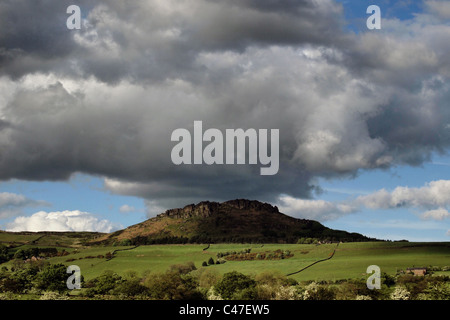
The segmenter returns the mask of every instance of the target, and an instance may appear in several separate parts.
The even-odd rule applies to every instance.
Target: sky
[[[450,48],[450,2],[438,0],[316,0],[203,0],[93,1],[5,0],[0,3],[0,229],[12,231],[88,231],[111,232],[143,221],[169,209],[203,201],[225,201],[238,198],[257,200],[277,205],[281,212],[299,218],[314,219],[329,227],[387,240],[450,241]],[[258,164],[173,164],[170,154],[176,143],[170,139],[173,131],[182,127],[192,132],[194,121],[202,121],[204,129],[279,129],[279,171],[274,175],[261,175]],[[381,29],[368,29],[366,22],[371,15],[365,12],[370,5],[377,5],[381,12]],[[74,4],[80,7],[80,29],[69,29],[66,23],[74,17],[66,9]]]

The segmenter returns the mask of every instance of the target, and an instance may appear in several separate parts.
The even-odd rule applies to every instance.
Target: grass
[[[198,269],[205,268],[213,269],[222,274],[234,270],[247,274],[255,274],[265,271],[272,270],[284,274],[295,272],[318,260],[326,258],[336,249],[336,244],[325,244],[321,245],[305,244],[213,244],[205,251],[206,244],[181,244],[140,246],[131,250],[117,251],[111,260],[97,257],[119,249],[124,249],[132,247],[104,246],[83,247],[80,242],[81,236],[68,234],[56,235],[48,235],[33,243],[40,236],[21,234],[15,235],[0,233],[0,241],[17,244],[22,243],[21,248],[36,246],[42,247],[57,246],[59,251],[63,249],[71,253],[66,256],[49,258],[50,263],[62,263],[66,265],[78,265],[81,269],[82,274],[86,280],[99,276],[104,270],[112,270],[122,275],[131,270],[135,271],[141,275],[145,272],[165,272],[171,265],[193,262]],[[399,270],[415,266],[450,266],[450,243],[369,242],[357,243],[342,243],[338,246],[333,258],[316,264],[300,273],[290,276],[297,281],[316,280],[334,280],[354,278],[367,278],[366,270],[369,265],[378,265],[383,272],[393,275]],[[211,257],[217,261],[217,252],[238,251],[250,248],[252,253],[278,250],[290,250],[294,257],[279,260],[228,261],[224,264],[202,267],[202,262],[207,261]],[[12,263],[8,262],[1,265],[9,267]]]
[[[140,274],[148,271],[155,272],[163,272],[174,264],[180,264],[192,261],[199,268],[208,268],[216,270],[220,274],[236,270],[246,274],[256,274],[263,271],[271,270],[286,274],[296,271],[318,260],[329,257],[337,244],[313,245],[275,244],[267,244],[263,246],[246,244],[225,244],[211,245],[209,249],[203,252],[204,245],[190,245],[163,245],[141,246],[131,250],[117,252],[114,258],[108,262],[103,259],[84,259],[75,261],[70,263],[79,265],[86,279],[97,276],[105,270],[113,270],[121,274],[132,269]],[[366,270],[368,266],[374,264],[379,266],[383,272],[393,275],[400,269],[416,266],[443,266],[450,265],[450,247],[439,244],[369,243],[342,243],[337,249],[333,258],[315,265],[297,274],[290,276],[298,281],[313,280],[332,280],[367,277]],[[274,251],[278,249],[289,250],[294,254],[293,258],[278,260],[228,261],[224,264],[201,267],[203,261],[207,261],[211,257],[216,261],[218,252],[231,251],[238,251],[247,248],[252,248],[252,252]],[[76,254],[81,256],[88,253],[92,254],[110,251],[118,247],[94,248],[92,250]]]

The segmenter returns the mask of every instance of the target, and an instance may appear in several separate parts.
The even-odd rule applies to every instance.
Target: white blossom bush
[[[311,283],[305,287],[305,291],[303,293],[303,300],[309,300],[312,296],[313,294],[317,292],[319,285],[315,282],[313,282]]]
[[[297,290],[294,286],[279,286],[275,292],[275,300],[297,300],[301,298]]]
[[[410,296],[410,292],[403,286],[397,286],[391,294],[390,297],[393,300],[409,300]]]
[[[299,294],[297,288],[294,286],[270,285],[268,284],[262,284],[257,286],[257,294],[259,299],[266,300],[299,300],[303,299],[301,294]]]
[[[61,294],[57,292],[47,291],[48,292],[44,292],[42,296],[41,295],[40,300],[69,300],[69,297],[66,295]]]
[[[17,296],[10,292],[6,292],[4,293],[0,293],[0,300],[15,300],[19,297],[20,299],[20,296],[17,297]]]
[[[207,293],[207,300],[223,300],[223,299],[220,294],[216,293],[214,289],[214,287],[210,287]]]

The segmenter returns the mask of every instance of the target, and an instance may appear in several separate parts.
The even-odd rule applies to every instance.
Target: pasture
[[[134,271],[140,274],[147,272],[164,272],[172,265],[193,262],[198,269],[203,268],[213,269],[221,274],[235,270],[247,274],[255,274],[265,271],[276,271],[283,274],[293,273],[305,267],[318,260],[328,258],[336,248],[334,256],[330,259],[316,264],[299,273],[289,276],[297,281],[316,280],[334,280],[367,277],[366,270],[369,265],[378,265],[382,272],[393,275],[398,271],[411,267],[437,266],[442,267],[450,265],[450,243],[443,243],[368,242],[366,243],[349,243],[316,245],[312,244],[254,244],[211,244],[207,250],[202,250],[207,246],[203,244],[167,245],[156,245],[140,246],[135,248],[125,247],[95,247],[80,249],[68,249],[71,253],[67,256],[50,258],[51,263],[77,264],[86,280],[97,276],[106,270],[112,270],[122,275],[129,271]],[[261,253],[279,250],[288,250],[294,255],[289,258],[274,260],[261,260],[227,261],[221,264],[202,266],[203,261],[208,261],[210,257],[217,261],[218,252],[237,251],[250,248],[252,253]],[[121,251],[116,251],[113,258],[109,260],[101,257],[118,249],[130,249]]]
[[[88,245],[86,240],[98,235],[79,233],[68,233],[39,235],[31,233],[27,234],[0,233],[0,244],[10,246],[10,252],[35,247],[55,247],[60,251],[66,251],[65,255],[52,257],[47,259],[50,263],[62,263],[66,265],[78,265],[86,281],[96,277],[106,270],[111,270],[121,275],[133,271],[140,275],[149,272],[164,272],[172,265],[193,262],[197,269],[206,268],[215,270],[220,274],[232,271],[238,271],[245,274],[257,274],[264,271],[275,271],[286,275],[297,271],[319,260],[328,258],[336,250],[332,258],[318,263],[301,272],[289,276],[298,281],[336,280],[367,277],[366,270],[369,265],[378,265],[381,271],[394,276],[397,271],[412,267],[436,266],[441,267],[450,266],[450,243],[376,242],[363,242],[319,244],[236,244],[232,243],[214,244],[185,244],[145,245],[136,247],[116,246]],[[290,252],[291,256],[283,259],[260,259],[237,261],[228,261],[224,263],[205,266],[201,266],[211,258],[216,262],[220,253],[239,251],[251,249],[251,253],[262,254],[278,250]],[[9,268],[15,262],[12,260],[1,265]],[[449,274],[448,270],[439,273]]]

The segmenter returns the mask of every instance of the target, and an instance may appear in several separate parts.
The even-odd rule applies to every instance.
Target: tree
[[[148,289],[149,294],[152,298],[162,300],[194,300],[203,299],[203,295],[197,290],[198,284],[195,278],[190,275],[181,275],[180,273],[167,271],[167,272],[160,274],[151,274],[144,280],[144,284]]]
[[[335,293],[333,289],[328,287],[324,285],[320,285],[314,282],[310,283],[307,287],[306,285],[305,291],[303,295],[304,300],[333,300],[335,297]]]
[[[140,295],[144,295],[148,292],[148,288],[141,284],[141,280],[140,279],[136,277],[132,277],[121,282],[112,290],[113,293],[118,294],[122,294],[128,297],[131,297]]]
[[[114,289],[120,284],[121,284],[123,280],[121,276],[111,270],[105,270],[101,275],[94,280],[94,291],[98,294],[106,294],[113,290]]]
[[[252,288],[256,286],[256,281],[248,276],[236,271],[232,271],[224,274],[223,278],[216,283],[215,290],[225,299],[231,299],[235,294],[239,295],[241,290]]]
[[[213,259],[211,256],[208,261],[208,265],[214,265],[215,264]]]
[[[66,283],[68,276],[66,272],[67,269],[65,265],[61,264],[52,264],[45,266],[42,270],[37,273],[35,281],[36,288],[43,290],[63,292],[63,291],[67,290],[67,285]]]
[[[8,252],[8,248],[6,246],[2,245],[0,245],[0,263],[3,263],[9,261],[12,257],[12,255]]]
[[[13,257],[15,259],[19,259],[23,260],[26,259],[25,255],[25,251],[22,249],[18,249],[15,253]]]

